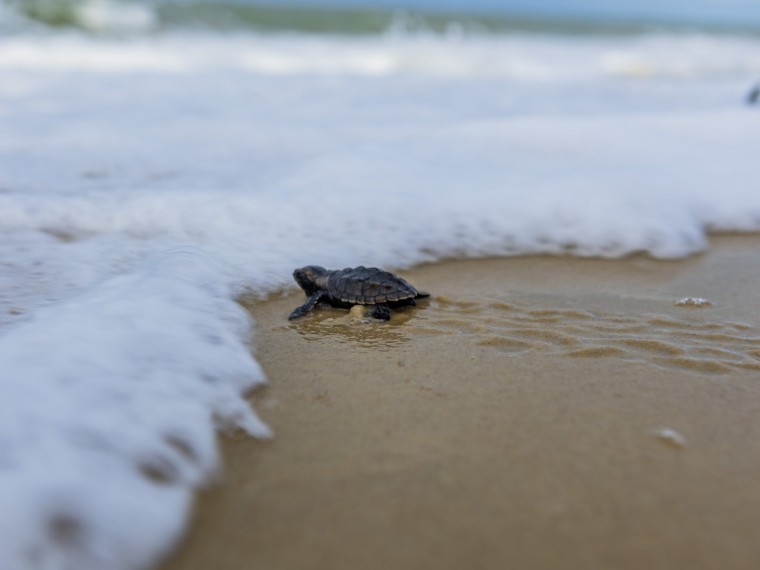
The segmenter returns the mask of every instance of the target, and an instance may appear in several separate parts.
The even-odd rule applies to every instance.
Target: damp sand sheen
[[[289,323],[285,317],[303,298],[294,292],[247,305],[257,322],[253,348],[271,383],[251,396],[253,405],[276,432],[273,441],[256,441],[233,433],[223,438],[225,472],[221,481],[200,495],[188,535],[162,569],[510,568],[751,569],[760,563],[757,523],[760,518],[760,304],[760,239],[753,237],[716,238],[708,254],[681,261],[656,261],[642,256],[613,261],[542,257],[448,262],[420,267],[400,275],[434,295],[415,309],[395,312],[389,324],[362,321],[361,315],[335,309],[318,310],[310,317]]]

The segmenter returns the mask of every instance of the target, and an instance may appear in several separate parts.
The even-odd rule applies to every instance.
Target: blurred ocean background
[[[622,0],[601,3],[590,0],[475,0],[471,2],[460,0],[388,0],[373,2],[361,0],[20,0],[5,0],[14,8],[28,17],[52,26],[73,26],[96,31],[166,29],[188,26],[217,29],[244,29],[277,31],[294,30],[309,32],[353,34],[386,32],[393,25],[440,31],[454,26],[461,29],[475,31],[506,32],[510,30],[545,30],[587,33],[606,31],[634,31],[657,27],[702,27],[712,29],[757,31],[760,26],[760,6],[751,0],[705,0],[690,2],[683,0],[626,2]]]
[[[242,294],[258,296],[293,286],[290,272],[304,263],[340,267],[362,264],[400,268],[443,258],[535,254],[618,257],[640,252],[658,258],[681,258],[708,249],[710,233],[760,230],[760,110],[746,99],[760,77],[760,4],[750,1],[538,1],[272,2],[234,1],[4,0],[0,6],[0,567],[15,570],[61,568],[116,570],[150,567],[182,534],[194,492],[218,468],[215,429],[237,426],[258,437],[269,435],[242,395],[265,378],[249,351],[250,318],[233,299]]]

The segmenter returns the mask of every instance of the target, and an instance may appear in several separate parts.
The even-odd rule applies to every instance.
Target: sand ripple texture
[[[760,371],[760,331],[748,324],[735,322],[720,323],[694,318],[690,308],[677,308],[674,312],[683,313],[683,317],[666,314],[649,313],[638,315],[600,311],[554,308],[538,308],[499,301],[475,301],[437,297],[418,308],[396,311],[390,323],[374,322],[355,313],[348,314],[331,309],[319,310],[310,318],[288,325],[309,340],[320,341],[341,340],[369,350],[396,349],[420,336],[459,335],[477,346],[490,348],[508,354],[542,353],[580,359],[615,358],[624,361],[642,361],[659,366],[677,368],[698,373],[719,374],[739,370]]]
[[[676,309],[685,313],[683,318],[662,314],[633,315],[571,309],[537,309],[499,301],[477,302],[440,297],[431,303],[431,313],[414,320],[414,326],[421,332],[428,328],[433,332],[464,335],[477,345],[508,353],[542,352],[573,358],[609,358],[644,361],[660,366],[680,368],[700,373],[725,373],[735,370],[760,370],[760,333],[748,324],[731,322],[723,323],[689,319],[689,309]]]
[[[415,309],[396,311],[390,323],[378,323],[351,313],[329,309],[316,311],[310,318],[288,325],[309,340],[331,342],[336,339],[369,350],[394,350],[421,337],[458,335],[476,346],[489,348],[510,355],[538,353],[575,359],[613,359],[644,362],[662,367],[670,367],[702,374],[719,374],[743,370],[760,371],[760,332],[752,325],[735,322],[711,322],[708,315],[693,315],[702,309],[676,308],[673,314],[644,313],[640,315],[604,311],[555,308],[538,308],[499,301],[475,301],[437,297]]]

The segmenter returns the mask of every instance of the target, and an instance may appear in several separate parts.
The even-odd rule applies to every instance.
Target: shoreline
[[[303,298],[290,292],[250,305],[256,324],[253,348],[271,383],[250,397],[258,413],[275,431],[274,441],[256,441],[236,435],[222,437],[223,482],[200,494],[190,530],[179,548],[161,568],[168,570],[255,568],[631,568],[755,568],[760,560],[755,528],[760,512],[760,423],[756,419],[760,404],[760,315],[752,310],[760,305],[760,236],[718,236],[707,253],[675,262],[637,256],[619,260],[537,257],[452,261],[427,265],[399,274],[434,297],[415,308],[395,313],[390,323],[363,323],[340,310],[327,309],[291,323],[285,317]],[[702,308],[674,304],[683,297],[703,297],[713,304]]]

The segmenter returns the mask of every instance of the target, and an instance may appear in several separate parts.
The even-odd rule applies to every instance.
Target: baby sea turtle
[[[415,305],[415,299],[429,296],[429,293],[419,291],[405,280],[389,272],[376,268],[366,268],[362,266],[337,270],[330,270],[317,266],[307,266],[294,271],[293,276],[297,283],[305,292],[308,298],[304,304],[293,311],[289,316],[290,320],[303,316],[321,302],[327,303],[334,307],[343,308],[350,308],[355,305],[371,306],[370,316],[378,319],[389,320],[391,315],[391,309],[408,305]]]

